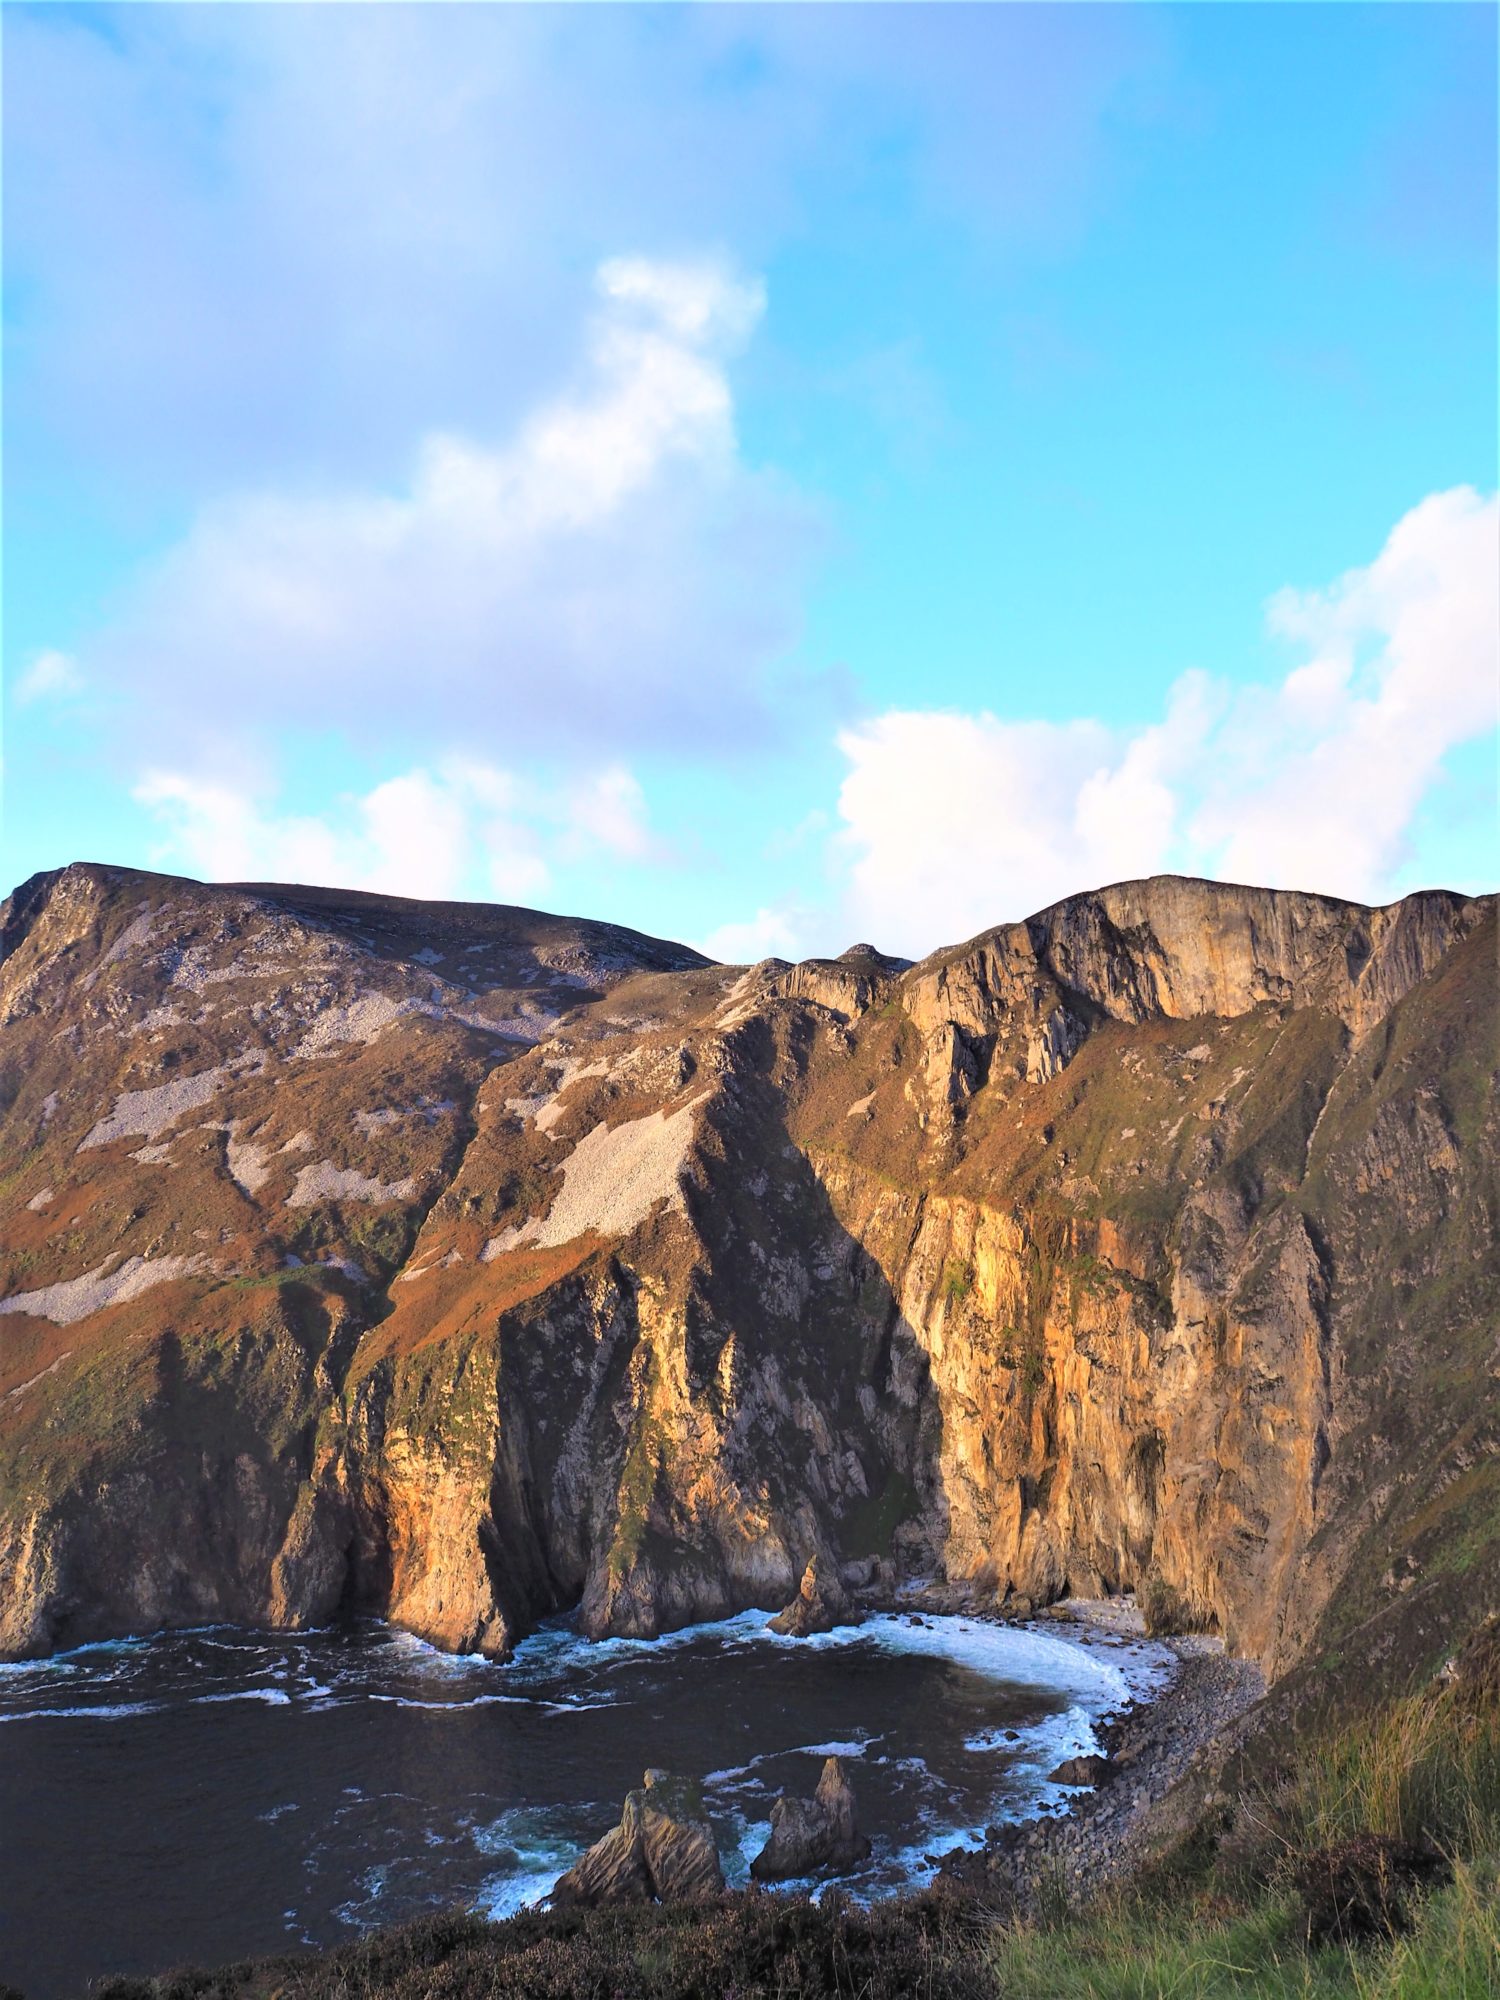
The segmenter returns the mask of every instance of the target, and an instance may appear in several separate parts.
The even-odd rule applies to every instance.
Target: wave
[[[168,1705],[161,1703],[120,1703],[31,1709],[8,1713],[0,1713],[0,1723],[11,1723],[35,1720],[49,1720],[65,1719],[110,1720],[162,1712]]]
[[[287,1706],[292,1704],[292,1696],[280,1689],[243,1689],[193,1696],[192,1700],[195,1705],[201,1705],[254,1700],[277,1706]]]

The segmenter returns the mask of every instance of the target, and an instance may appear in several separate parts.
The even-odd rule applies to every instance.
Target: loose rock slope
[[[1428,892],[1382,909],[1165,877],[1084,894],[912,966],[859,946],[835,961],[728,968],[621,928],[512,910],[279,887],[220,887],[83,864],[23,884],[0,916],[0,1653],[31,1655],[109,1635],[221,1619],[291,1627],[374,1610],[447,1647],[502,1655],[539,1616],[574,1603],[590,1632],[642,1634],[793,1598],[808,1564],[958,1578],[1014,1607],[1131,1588],[1281,1677],[1344,1656],[1395,1674],[1427,1662],[1500,1588],[1500,1342],[1497,1338],[1495,901]]]

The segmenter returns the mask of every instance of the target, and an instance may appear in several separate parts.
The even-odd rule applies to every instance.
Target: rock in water
[[[652,1768],[645,1773],[644,1787],[627,1794],[620,1822],[589,1849],[555,1884],[549,1899],[554,1906],[701,1901],[722,1893],[724,1884],[715,1841],[697,1782]]]
[[[603,1904],[629,1904],[649,1902],[655,1893],[645,1857],[641,1816],[637,1803],[642,1794],[633,1792],[627,1796],[621,1821],[600,1839],[555,1884],[549,1899],[554,1905],[592,1907]]]
[[[770,1840],[751,1864],[751,1876],[760,1881],[786,1880],[826,1869],[846,1870],[869,1856],[870,1842],[859,1833],[853,1792],[837,1756],[826,1759],[813,1799],[805,1800],[783,1795],[772,1808]]]
[[[655,1894],[660,1901],[701,1901],[719,1894],[725,1888],[715,1840],[696,1781],[653,1769],[645,1773],[645,1793],[630,1796],[640,1799],[644,1857]]]
[[[842,1866],[851,1865],[867,1857],[870,1850],[870,1842],[859,1833],[853,1790],[837,1757],[832,1755],[826,1759],[814,1796],[814,1803],[824,1816],[831,1842],[830,1862]]]
[[[782,1795],[772,1807],[770,1839],[751,1863],[752,1878],[762,1881],[784,1880],[813,1873],[824,1864],[827,1835],[823,1818],[813,1801]]]
[[[814,1555],[803,1573],[798,1594],[770,1624],[770,1629],[782,1635],[801,1637],[830,1630],[837,1625],[856,1623],[858,1619],[836,1571],[818,1555]]]

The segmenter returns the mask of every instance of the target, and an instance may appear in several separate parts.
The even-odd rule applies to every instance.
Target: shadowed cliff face
[[[1418,1650],[1500,1586],[1500,1360],[1494,1232],[1495,907],[1436,892],[1381,909],[1166,878],[1083,895],[912,967],[859,946],[839,961],[729,969],[622,929],[510,910],[270,888],[220,888],[84,865],[29,882],[5,907],[0,1011],[0,1650],[31,1654],[109,1634],[221,1619],[294,1626],[373,1609],[448,1647],[503,1654],[539,1615],[577,1603],[588,1631],[642,1634],[791,1597],[808,1560],[874,1556],[1032,1600],[1150,1583],[1279,1672],[1320,1646]]]

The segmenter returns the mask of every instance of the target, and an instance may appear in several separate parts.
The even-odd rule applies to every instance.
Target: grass
[[[993,1952],[996,2000],[1499,2000],[1500,2000],[1500,1636],[1492,1626],[1487,1642],[1470,1643],[1467,1672],[1448,1685],[1420,1690],[1301,1744],[1293,1769],[1242,1797],[1231,1824],[1219,1836],[1131,1887],[1072,1914],[1050,1893],[1034,1921],[997,1931]],[[1305,1948],[1305,1910],[1297,1886],[1306,1862],[1359,1835],[1376,1834],[1442,1853],[1452,1870],[1448,1885],[1406,1904],[1408,1928],[1382,1946]]]
[[[947,1260],[942,1276],[940,1288],[941,1297],[946,1304],[960,1305],[969,1295],[973,1286],[973,1273],[969,1264],[961,1259],[952,1257]]]
[[[1267,1896],[1243,1909],[1226,1909],[1211,1893],[1154,1908],[1124,1899],[1097,1907],[1085,1917],[1051,1926],[1024,1925],[1002,1933],[992,1956],[996,2000],[1221,2000],[1494,2000],[1500,1993],[1500,1921],[1495,1900],[1500,1887],[1493,1864],[1458,1864],[1453,1884],[1426,1901],[1410,1932],[1385,1949],[1307,1951],[1302,1945],[1297,1909],[1289,1896]]]
[[[1213,1906],[1146,1909],[1123,1902],[1095,1910],[1084,1920],[1020,1927],[1003,1935],[992,1958],[998,1996],[1047,1995],[1053,2000],[1218,2000],[1224,1996],[1263,1996],[1268,2000],[1350,1995],[1347,1954],[1308,1955],[1301,1947],[1290,1907],[1275,1903],[1234,1915],[1215,1914]]]
[[[1328,1845],[1366,1830],[1417,1844],[1426,1843],[1459,1857],[1500,1856],[1500,1699],[1493,1688],[1473,1701],[1456,1685],[1433,1698],[1415,1694],[1356,1720],[1314,1746],[1305,1756],[1297,1783],[1281,1804],[1282,1838],[1291,1846]]]

